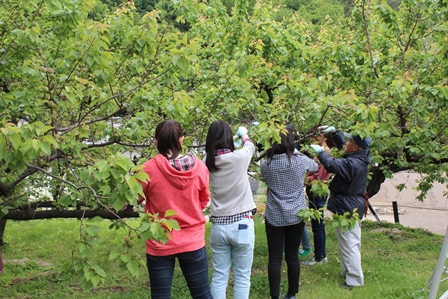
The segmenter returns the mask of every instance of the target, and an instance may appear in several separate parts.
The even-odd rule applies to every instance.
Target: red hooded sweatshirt
[[[146,240],[146,253],[156,256],[165,256],[185,252],[195,251],[205,246],[205,218],[202,210],[207,206],[210,199],[209,182],[209,173],[204,163],[196,157],[194,157],[195,162],[192,169],[185,171],[179,171],[175,169],[163,155],[159,154],[154,158],[144,163],[144,171],[149,175],[150,181],[142,184],[146,200],[146,212],[153,214],[158,213],[163,217],[165,211],[169,209],[174,210],[177,214],[169,218],[177,221],[181,229],[180,231],[171,231],[172,237],[167,243],[163,245],[152,240]]]

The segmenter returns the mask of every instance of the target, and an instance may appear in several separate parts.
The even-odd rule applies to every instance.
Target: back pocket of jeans
[[[247,226],[246,227],[242,229],[239,229],[235,231],[236,235],[235,242],[236,240],[236,243],[241,245],[245,244],[249,244],[252,242],[254,233],[250,226],[249,226],[246,224],[240,224],[240,226],[243,225]]]

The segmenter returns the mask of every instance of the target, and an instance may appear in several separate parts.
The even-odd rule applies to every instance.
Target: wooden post
[[[393,207],[394,219],[395,223],[400,223],[399,218],[398,208],[397,201],[393,201]]]

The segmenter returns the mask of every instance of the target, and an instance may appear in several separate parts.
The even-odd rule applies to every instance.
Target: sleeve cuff
[[[253,143],[251,139],[250,138],[245,138],[243,141],[245,145],[246,142],[250,142]]]

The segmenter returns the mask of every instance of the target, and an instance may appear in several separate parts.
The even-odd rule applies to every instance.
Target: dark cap
[[[371,141],[369,137],[367,137],[363,139],[360,136],[354,135],[344,132],[344,136],[348,138],[353,140],[359,147],[364,149],[369,148],[370,144],[371,146]]]

